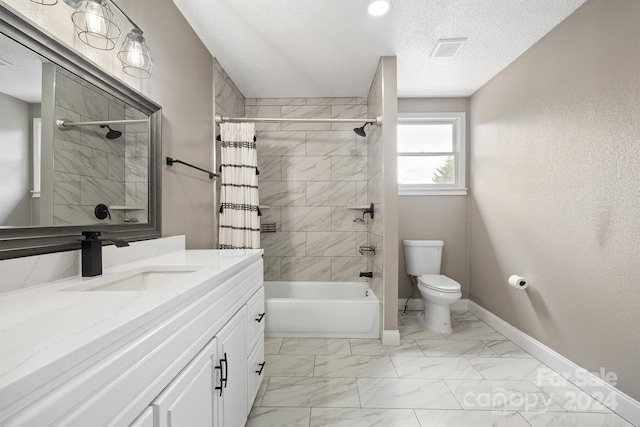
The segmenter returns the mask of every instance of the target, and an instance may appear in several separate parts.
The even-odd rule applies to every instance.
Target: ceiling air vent
[[[455,39],[439,39],[430,57],[441,58],[448,58],[452,57],[456,54],[463,43],[468,40],[465,38],[459,38]]]

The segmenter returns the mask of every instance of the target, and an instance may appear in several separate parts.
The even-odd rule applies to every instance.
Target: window
[[[465,125],[465,113],[422,113],[418,114],[398,114],[398,181],[399,195],[466,195],[465,166],[465,148],[466,144]]]

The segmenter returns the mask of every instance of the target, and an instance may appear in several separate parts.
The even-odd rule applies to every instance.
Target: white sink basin
[[[144,291],[157,289],[168,283],[185,278],[203,266],[144,266],[130,271],[88,280],[82,284],[76,285],[61,289],[61,291]]]

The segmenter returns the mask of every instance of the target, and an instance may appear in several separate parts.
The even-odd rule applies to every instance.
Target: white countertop
[[[65,364],[72,364],[101,351],[128,334],[152,322],[166,312],[189,302],[215,288],[226,280],[261,259],[262,250],[187,250],[167,254],[103,270],[103,275],[93,278],[74,277],[0,295],[0,398],[17,398],[16,383],[27,381],[30,387],[37,387],[37,383],[49,380],[56,372],[65,372]],[[90,285],[90,281],[119,276],[126,271],[145,266],[168,266],[198,266],[197,270],[150,290],[136,291],[62,291],[70,286]]]

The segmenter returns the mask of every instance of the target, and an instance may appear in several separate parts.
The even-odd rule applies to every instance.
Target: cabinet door
[[[253,405],[263,378],[265,365],[264,346],[264,337],[262,334],[247,359],[247,406],[249,413]],[[251,321],[249,317],[247,321]]]
[[[221,398],[222,406],[219,416],[219,425],[226,427],[241,427],[245,425],[247,415],[246,368],[245,335],[246,327],[246,305],[215,335],[218,342],[218,364],[222,366],[222,394]]]
[[[217,345],[216,339],[214,337],[165,389],[152,404],[157,414],[158,425],[155,427],[200,426],[206,427],[214,425],[214,385],[216,378],[215,368]]]
[[[266,321],[265,316],[264,291],[264,287],[261,286],[249,300],[247,303],[247,309],[248,313],[247,318],[247,350],[250,351],[256,344],[258,340],[264,332],[264,328]]]

